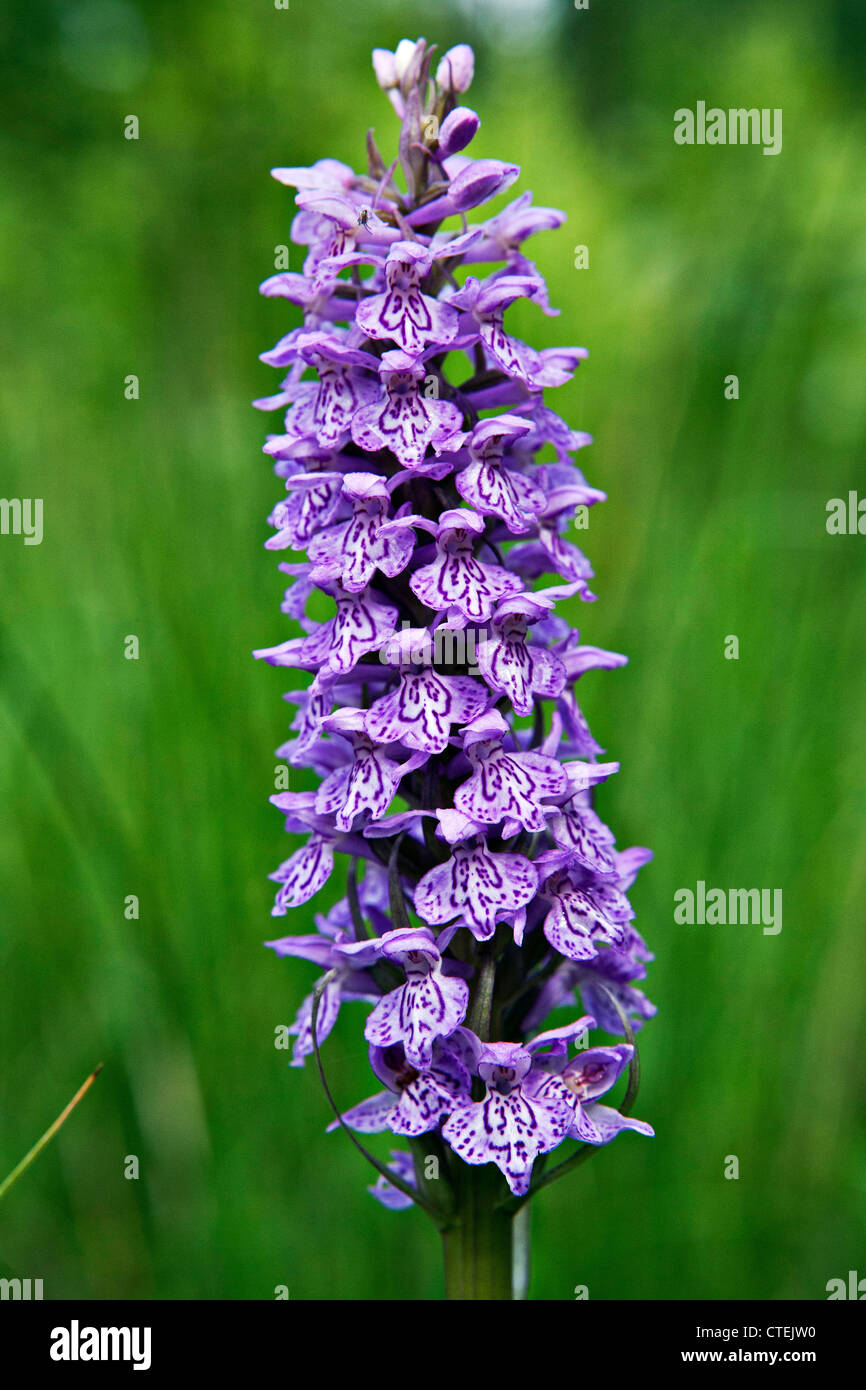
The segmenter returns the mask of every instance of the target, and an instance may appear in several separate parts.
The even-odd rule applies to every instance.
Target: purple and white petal
[[[529,1187],[532,1165],[536,1157],[558,1146],[566,1136],[573,1119],[573,1111],[564,1087],[554,1077],[548,1077],[545,1088],[531,1091],[518,1083],[504,1094],[497,1090],[489,1090],[486,1098],[479,1102],[463,1101],[443,1126],[443,1136],[458,1155],[466,1162],[474,1165],[492,1162],[501,1170],[513,1194],[524,1195]]]
[[[412,975],[404,985],[384,996],[369,1015],[365,1028],[365,1038],[380,1048],[402,1043],[408,1061],[417,1068],[427,1068],[432,1060],[433,1043],[438,1039],[448,1037],[465,1019],[470,987],[461,979],[445,977],[440,970],[432,970],[428,973]]]
[[[390,1120],[394,1110],[394,1097],[388,1090],[367,1099],[342,1114],[343,1121],[352,1129],[360,1133],[382,1133],[390,1127]],[[334,1119],[327,1128],[329,1132],[339,1128],[339,1122]]]
[[[478,940],[488,940],[493,934],[496,922],[515,913],[533,898],[537,889],[537,873],[528,859],[516,853],[492,853],[483,843],[473,846],[455,845],[450,859],[444,864],[435,866],[420,879],[415,890],[415,908],[421,918],[432,925],[444,925],[461,916]]]
[[[388,1210],[405,1210],[414,1205],[412,1199],[400,1189],[380,1175],[375,1184],[369,1185],[367,1191]],[[390,1163],[386,1166],[411,1187],[416,1185],[413,1155],[400,1151],[392,1151]]]
[[[305,998],[288,1033],[295,1038],[290,1066],[294,1068],[303,1067],[307,1057],[313,1054],[312,1023],[312,1012],[314,995]],[[321,1046],[332,1030],[338,1017],[341,1001],[341,987],[338,979],[333,979],[326,984],[321,994],[316,1021],[316,1042]]]
[[[600,1141],[592,1141],[607,1144],[623,1130],[632,1130],[652,1138],[655,1132],[650,1124],[632,1117],[622,1115],[614,1109],[597,1103],[592,1103],[583,1107],[585,1116],[601,1136]]]
[[[453,724],[462,725],[480,713],[487,701],[487,693],[481,684],[469,677],[442,676],[430,669],[416,673],[410,672],[401,676],[398,688],[374,702],[366,716],[366,726],[371,737],[380,743],[401,742],[410,747],[432,754],[439,754],[446,748]]]
[[[284,916],[289,908],[300,906],[314,896],[329,878],[334,866],[334,845],[332,840],[313,833],[306,845],[299,849],[275,871],[269,877],[279,884],[271,916]]]

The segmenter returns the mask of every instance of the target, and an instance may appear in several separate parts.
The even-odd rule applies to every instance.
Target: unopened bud
[[[474,55],[471,46],[460,44],[448,50],[437,67],[436,82],[440,89],[458,93],[465,92],[471,84],[474,73]]]
[[[475,112],[465,107],[456,107],[444,120],[439,131],[439,144],[438,153],[441,158],[446,158],[464,149],[474,137],[480,125],[480,120]]]

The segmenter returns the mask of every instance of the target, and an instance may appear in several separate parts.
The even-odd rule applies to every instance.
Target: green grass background
[[[568,210],[567,228],[538,238],[533,249],[562,318],[521,305],[512,327],[536,344],[585,343],[591,358],[550,403],[597,440],[580,461],[611,500],[592,512],[586,547],[596,565],[598,604],[571,608],[588,641],[629,653],[627,669],[587,676],[581,688],[592,729],[623,767],[599,801],[621,844],[651,844],[657,856],[633,892],[640,927],[657,953],[648,989],[661,1011],[641,1036],[644,1078],[636,1112],[657,1127],[654,1142],[628,1134],[534,1204],[533,1298],[570,1299],[581,1284],[592,1298],[824,1298],[828,1279],[866,1268],[863,1067],[864,572],[866,539],[825,533],[826,500],[865,486],[863,117],[855,92],[864,52],[863,11],[854,0],[642,3],[430,5],[191,0],[9,0],[0,23],[4,73],[0,226],[2,337],[0,495],[44,498],[43,545],[0,536],[0,969],[0,1173],[11,1168],[100,1060],[106,1068],[80,1108],[0,1209],[0,1274],[43,1278],[46,1298],[270,1298],[281,1283],[297,1298],[429,1298],[442,1294],[438,1241],[419,1213],[387,1214],[363,1190],[371,1175],[343,1136],[324,1134],[327,1110],[312,1068],[289,1072],[273,1030],[290,1021],[315,972],[262,949],[266,936],[311,929],[312,906],[274,924],[267,874],[286,853],[280,817],[268,805],[276,747],[287,735],[286,676],[252,661],[250,648],[289,636],[264,518],[279,492],[260,449],[267,422],[247,405],[278,378],[256,358],[296,321],[292,308],[256,295],[290,226],[292,199],[267,170],[331,155],[361,167],[367,126],[393,154],[398,124],[372,78],[368,51],[408,36],[476,45],[478,77],[469,97],[484,122],[473,153],[519,161],[537,202]],[[696,103],[783,108],[784,151],[674,146],[673,111]],[[784,930],[674,925],[673,893],[702,879],[712,886],[782,888]],[[348,1006],[325,1051],[332,1085],[346,1105],[371,1092],[358,1006]],[[726,374],[739,375],[740,400],[723,399]],[[140,400],[123,399],[126,374],[140,377]],[[123,139],[125,115],[139,116],[140,140]],[[140,660],[124,660],[125,635],[140,637]],[[135,893],[142,915],[125,921],[124,896]],[[740,638],[739,661],[723,659],[728,634]],[[139,1156],[140,1179],[124,1179],[125,1156]],[[577,243],[589,246],[589,269],[572,266]],[[729,1154],[740,1158],[739,1181],[722,1176]]]

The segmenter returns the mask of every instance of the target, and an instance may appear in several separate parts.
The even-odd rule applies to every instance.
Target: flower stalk
[[[462,1164],[458,1166],[458,1219],[443,1231],[443,1251],[446,1300],[511,1300],[513,1296],[514,1231],[515,1218],[500,1205],[506,1186],[499,1172],[491,1165],[475,1168]]]

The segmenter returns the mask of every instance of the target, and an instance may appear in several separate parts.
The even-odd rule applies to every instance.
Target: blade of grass
[[[14,1183],[26,1170],[59,1129],[86,1093],[102,1069],[104,1064],[100,1064],[87,1079],[61,1113],[26,1155],[10,1173],[0,1186],[0,1200]]]

